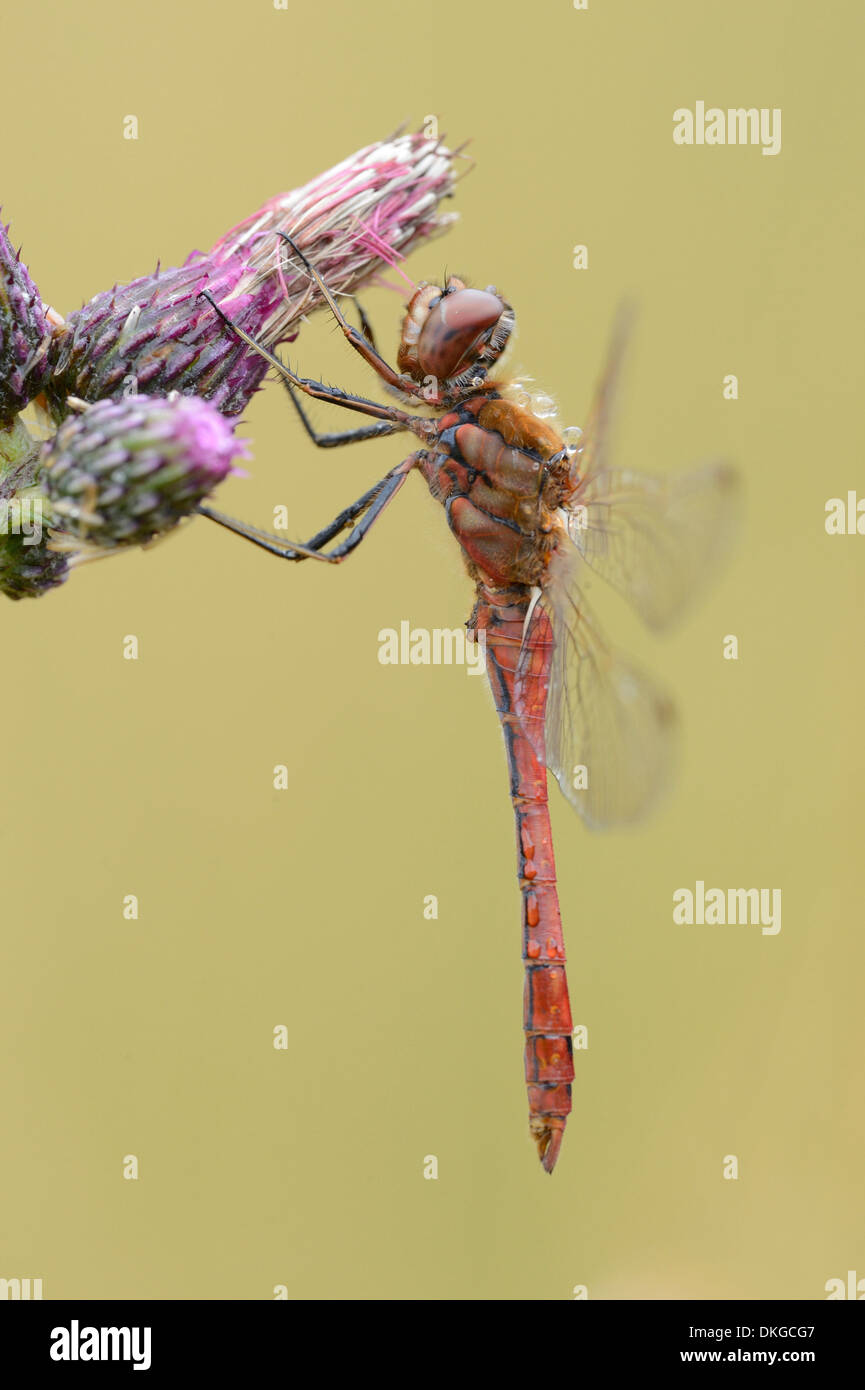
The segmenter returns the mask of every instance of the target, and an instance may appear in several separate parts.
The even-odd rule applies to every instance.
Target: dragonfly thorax
[[[557,517],[561,487],[556,459],[561,455],[561,439],[549,425],[494,392],[461,403],[437,422],[438,441],[420,466],[434,497],[444,506],[450,528],[459,542],[474,580],[496,587],[541,584],[561,530]]]

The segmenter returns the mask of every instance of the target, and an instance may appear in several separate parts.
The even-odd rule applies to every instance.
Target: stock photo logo
[[[44,513],[44,503],[42,498],[25,496],[9,499],[0,497],[0,535],[21,537],[22,546],[40,545],[43,535]]]
[[[698,100],[694,109],[680,108],[673,112],[673,142],[677,145],[699,146],[748,145],[760,147],[763,156],[776,156],[781,152],[782,144],[781,124],[782,112],[780,108],[727,108],[707,107],[703,100]]]
[[[464,665],[468,674],[475,676],[486,671],[486,633],[482,630],[472,639],[464,628],[448,629],[413,628],[408,620],[402,620],[397,628],[383,628],[378,633],[378,660],[381,665],[439,666]]]
[[[145,1371],[151,1368],[151,1349],[152,1335],[150,1327],[128,1326],[82,1326],[76,1318],[67,1326],[57,1326],[52,1330],[49,1353],[51,1360],[58,1362],[130,1362],[134,1371]]]
[[[678,925],[760,925],[762,935],[776,936],[781,930],[781,904],[782,894],[780,889],[706,888],[704,881],[697,879],[694,890],[678,887],[673,893],[673,922]]]

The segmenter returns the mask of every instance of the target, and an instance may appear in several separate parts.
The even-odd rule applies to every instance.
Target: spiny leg
[[[361,323],[361,330],[373,349],[377,351],[375,338],[371,323],[362,306],[356,299],[355,303]]]
[[[292,403],[299,416],[307,434],[315,445],[322,448],[332,448],[399,433],[405,426],[385,421],[357,429],[338,432],[319,433],[314,428],[295,393],[294,389],[289,381],[283,379],[283,384]]]
[[[316,269],[287,233],[278,230],[278,235],[289,245],[318,287],[350,346],[356,350],[387,384],[409,395],[420,395],[424,388],[404,374],[399,373],[385,361],[373,344],[363,333],[349,323],[342,313],[333,295]]]
[[[299,377],[278,357],[258,342],[227,315],[223,311],[207,291],[200,291],[201,296],[206,299],[219,317],[237,336],[262,357],[278,372],[283,379],[309,396],[388,421],[412,432],[422,439],[430,441],[436,432],[434,423],[419,416],[359,396],[355,396],[313,380]]]
[[[306,543],[284,542],[278,537],[200,505],[197,511],[209,519],[280,558],[297,561],[311,558],[330,563],[339,563],[357,547],[404,483],[412,470],[423,457],[423,451],[418,451],[395,467],[361,497],[347,507],[330,523]],[[357,520],[347,537],[328,552],[323,552],[321,548]]]
[[[309,558],[327,562],[328,557],[299,543],[290,544],[271,534],[202,505],[196,509],[198,513],[270,553],[284,559],[299,561]]]
[[[307,542],[309,548],[316,551],[378,503],[376,515],[380,513],[402,485],[403,481],[424,456],[423,451],[418,451],[392,469],[355,502],[350,504],[339,513],[337,517]],[[382,496],[385,491],[387,495],[383,501]],[[391,486],[395,480],[397,485]]]
[[[360,513],[360,519],[346,538],[329,552],[324,552],[318,548],[349,525],[346,513],[357,515],[361,500],[349,508],[307,543],[283,542],[277,537],[200,505],[198,510],[205,516],[270,553],[289,560],[298,561],[310,558],[329,563],[338,563],[355,549],[403,483],[407,474],[403,473],[382,480],[374,489],[372,498]]]
[[[307,435],[316,446],[322,448],[333,448],[397,433],[403,427],[386,422],[382,422],[360,429],[335,432],[320,432],[316,431],[290,383],[283,378],[283,384],[294,408],[299,416]],[[355,301],[363,333],[375,349],[375,341],[372,326],[365,312],[359,302]]]

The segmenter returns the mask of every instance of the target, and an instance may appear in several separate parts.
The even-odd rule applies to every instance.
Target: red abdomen
[[[544,630],[545,618],[541,615],[542,635],[535,637],[536,669],[523,673],[518,690],[517,671],[530,598],[518,589],[492,597],[481,589],[470,629],[485,640],[487,671],[504,734],[515,818],[523,929],[525,1062],[530,1128],[544,1168],[551,1173],[558,1158],[571,1101],[571,1083],[573,1079],[572,1024],[565,965],[565,951],[556,885],[556,874],[548,807],[546,770],[527,736],[527,725],[544,721],[549,666],[552,655],[552,634]]]

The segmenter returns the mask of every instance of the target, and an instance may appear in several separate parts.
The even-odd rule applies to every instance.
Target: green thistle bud
[[[232,469],[232,461],[246,449],[233,435],[232,424],[211,405],[195,397],[175,395],[170,397],[132,396],[120,401],[101,400],[63,423],[41,454],[42,482],[49,500],[52,522],[78,541],[106,548],[142,544],[172,529],[198,505]]]

